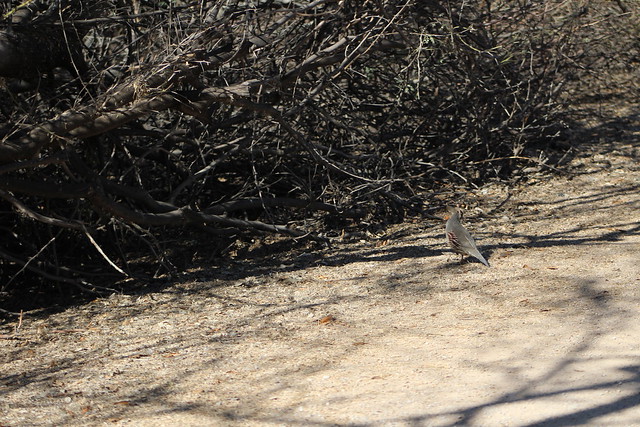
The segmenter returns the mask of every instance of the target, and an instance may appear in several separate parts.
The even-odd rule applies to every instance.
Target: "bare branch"
[[[11,203],[17,211],[30,218],[45,224],[51,225],[63,228],[67,228],[77,230],[84,230],[85,226],[81,222],[68,220],[68,221],[58,219],[49,217],[46,216],[33,211],[7,192],[0,190],[0,197],[1,197]]]

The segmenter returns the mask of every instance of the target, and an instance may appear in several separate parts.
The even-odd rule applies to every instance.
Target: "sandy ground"
[[[376,426],[493,426],[640,425],[640,144],[636,141],[612,146],[596,146],[572,163],[575,174],[542,177],[516,189],[493,183],[475,194],[477,207],[466,212],[466,224],[493,266],[489,269],[474,261],[459,265],[443,244],[443,224],[428,222],[402,225],[379,238],[301,253],[291,260],[272,257],[234,262],[192,273],[190,279],[139,295],[115,295],[48,316],[2,327],[0,345],[0,426],[77,425],[195,426],[199,425]]]

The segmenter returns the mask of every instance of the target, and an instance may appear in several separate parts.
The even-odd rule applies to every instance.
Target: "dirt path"
[[[640,144],[634,143],[589,153],[573,162],[582,173],[510,190],[494,184],[476,195],[484,211],[467,211],[467,222],[493,266],[489,269],[475,262],[459,265],[449,256],[442,239],[442,224],[405,225],[387,238],[303,254],[279,267],[242,262],[201,271],[192,280],[142,295],[115,295],[38,320],[27,319],[13,339],[0,340],[0,425],[319,425],[415,426],[434,425],[640,425]],[[15,325],[7,325],[0,333],[13,335]]]

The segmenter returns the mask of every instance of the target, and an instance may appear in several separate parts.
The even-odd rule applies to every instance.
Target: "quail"
[[[478,250],[474,240],[468,231],[464,228],[460,222],[461,212],[459,209],[448,206],[447,209],[450,215],[445,227],[447,242],[454,252],[461,255],[460,262],[467,255],[474,257],[488,267],[489,267],[489,263]]]

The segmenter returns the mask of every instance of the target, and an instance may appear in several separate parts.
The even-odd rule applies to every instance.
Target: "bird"
[[[461,263],[465,255],[471,256],[477,259],[488,267],[490,266],[488,262],[478,250],[473,238],[468,231],[460,224],[461,212],[458,208],[447,206],[447,210],[450,214],[445,227],[447,242],[454,252],[461,255],[460,261]]]

